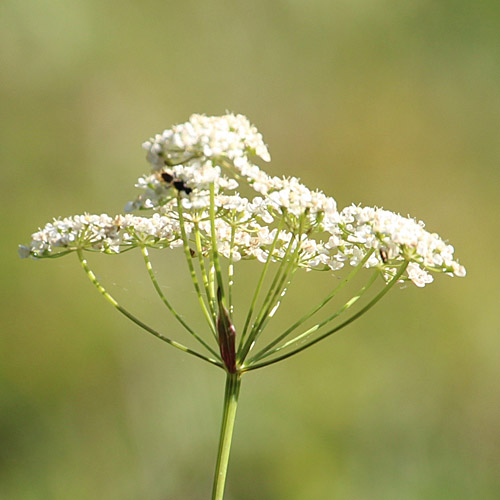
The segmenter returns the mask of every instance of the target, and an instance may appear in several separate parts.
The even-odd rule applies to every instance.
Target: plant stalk
[[[241,374],[237,373],[227,373],[222,420],[219,446],[212,493],[212,500],[223,500],[228,465],[236,413],[241,380]]]

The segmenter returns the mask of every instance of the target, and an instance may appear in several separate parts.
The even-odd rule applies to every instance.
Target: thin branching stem
[[[215,223],[215,187],[214,183],[210,183],[210,221],[211,227],[212,249],[212,258],[217,280],[218,289],[220,288],[223,300],[225,296],[224,286],[219,259],[216,230]]]
[[[254,345],[258,337],[265,327],[267,323],[274,314],[280,303],[276,301],[280,295],[283,297],[298,267],[298,259],[300,255],[302,230],[305,219],[305,213],[301,217],[297,234],[292,233],[290,241],[266,296],[264,300],[257,318],[252,327],[246,343],[241,351],[240,358],[242,362]],[[295,248],[292,255],[290,255],[295,243]]]
[[[254,346],[256,341],[276,312],[282,301],[295,274],[298,269],[298,265],[297,261],[300,255],[300,246],[299,244],[289,261],[288,266],[275,290],[270,302],[268,304],[263,313],[259,323],[255,325],[251,333],[253,340],[253,344]],[[250,346],[250,351],[252,347]]]
[[[211,262],[209,273],[209,284],[211,296],[215,297],[216,296],[215,285],[215,269]]]
[[[178,349],[208,362],[219,367],[223,368],[222,364],[219,360],[210,358],[179,343],[163,335],[140,320],[119,304],[107,291],[97,279],[92,270],[90,269],[81,249],[77,249],[77,254],[83,269],[92,283],[99,291],[109,303],[130,320],[145,330],[161,340]]]
[[[317,313],[335,297],[356,275],[364,266],[374,251],[372,248],[361,261],[319,304],[303,316],[292,325],[288,329],[267,345],[252,358],[252,362],[262,358],[262,355],[270,350],[277,345],[305,322]]]
[[[206,296],[214,321],[216,321],[217,314],[216,311],[216,302],[209,283],[209,279],[207,271],[203,254],[203,250],[201,241],[201,237],[198,222],[194,222],[194,228],[195,242],[198,255],[199,264]]]
[[[260,293],[264,280],[266,276],[269,265],[273,258],[273,254],[279,238],[281,230],[283,229],[284,222],[284,218],[281,218],[279,225],[276,229],[276,233],[268,253],[265,263],[254,292],[250,307],[248,311],[244,326],[240,340],[238,351],[239,353],[243,347],[246,334],[256,305],[257,299]]]
[[[151,261],[149,258],[148,250],[145,246],[141,246],[141,250],[149,276],[157,293],[165,305],[170,311],[181,325],[202,345],[212,354],[217,358],[220,356],[188,325],[170,303],[164,294],[156,278]]]
[[[205,317],[215,338],[217,338],[217,335],[214,320],[205,303],[199,285],[195,269],[194,270],[193,260],[190,249],[185,226],[185,221],[182,209],[182,201],[179,193],[177,200],[177,205],[179,217],[179,220],[185,255],[188,266],[195,291],[202,310]]]
[[[378,269],[373,272],[372,276],[366,284],[361,288],[359,292],[352,297],[339,309],[334,313],[320,322],[310,328],[301,334],[281,345],[273,349],[269,349],[264,352],[262,351],[256,355],[250,360],[250,364],[268,357],[305,339],[315,332],[319,330],[324,326],[334,320],[344,312],[351,308],[365,293],[373,284],[380,273]]]
[[[270,309],[273,303],[273,300],[279,292],[282,284],[286,278],[286,276],[295,257],[290,258],[290,254],[292,250],[295,241],[295,237],[293,234],[292,236],[277,270],[274,278],[263,301],[260,311],[250,331],[250,337],[256,329],[258,329],[262,319]],[[296,249],[297,251],[298,245]]]
[[[228,276],[228,304],[229,314],[232,319],[233,313],[233,304],[232,291],[234,283],[234,261],[233,252],[235,240],[236,229],[236,225],[235,216],[233,212],[231,228],[230,246],[229,253]]]
[[[396,284],[408,266],[408,261],[406,261],[399,269],[390,282],[386,284],[382,290],[364,307],[348,319],[336,327],[328,331],[311,341],[287,353],[267,361],[261,363],[257,363],[250,366],[242,367],[241,371],[244,372],[261,368],[278,362],[288,358],[308,348],[327,337],[337,332],[360,317],[378,302]]]

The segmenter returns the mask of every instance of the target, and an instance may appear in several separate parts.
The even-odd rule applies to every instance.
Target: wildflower
[[[30,245],[19,247],[19,256],[38,259],[59,257],[75,252],[87,276],[105,298],[120,312],[140,327],[177,349],[201,359],[226,371],[226,387],[221,438],[214,483],[214,499],[222,499],[232,431],[242,375],[295,355],[340,330],[368,311],[398,282],[410,281],[420,288],[433,281],[432,273],[437,272],[459,277],[466,276],[465,268],[454,258],[454,248],[436,234],[427,231],[423,222],[376,207],[349,206],[339,211],[335,199],[318,190],[311,190],[297,178],[270,176],[254,162],[258,159],[268,162],[271,158],[261,135],[245,116],[229,114],[219,117],[192,115],[188,122],[173,126],[143,143],[151,169],[135,183],[142,192],[125,206],[125,214],[116,216],[83,214],[54,220],[32,234]],[[117,302],[97,279],[85,256],[87,251],[114,255],[139,248],[149,276],[157,294],[176,320],[199,345],[198,349],[189,348],[152,328]],[[206,321],[210,342],[192,328],[170,302],[159,283],[148,253],[150,248],[183,250],[195,294]],[[338,275],[329,293],[313,308],[298,315],[284,331],[278,332],[267,344],[261,342],[261,335],[276,314],[298,269],[309,271],[324,271]],[[245,288],[251,290],[245,319],[240,326],[234,319],[233,288],[238,279],[235,268],[241,260],[254,260],[262,265],[254,283],[245,282]],[[355,290],[347,301],[330,311],[330,306],[341,290],[354,282],[353,277],[366,268],[373,271],[359,290]],[[135,210],[151,210],[150,216],[137,216],[130,213]],[[378,283],[380,289],[368,300],[366,292]],[[316,324],[305,329],[305,323],[314,318]]]
[[[404,261],[410,262],[407,271],[407,275],[410,280],[420,287],[433,281],[428,271],[441,272],[456,276],[463,277],[466,273],[465,268],[454,259],[454,248],[445,242],[435,233],[430,233],[424,229],[424,223],[380,208],[370,207],[350,206],[341,211],[339,224],[330,228],[332,235],[330,246],[335,249],[341,244],[343,253],[347,256],[355,256],[355,261],[359,260],[359,251],[378,250],[373,255],[372,259],[367,262],[367,267],[389,267]],[[380,250],[384,250],[385,258],[381,256]]]

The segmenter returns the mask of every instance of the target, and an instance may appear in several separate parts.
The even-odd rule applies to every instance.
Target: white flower
[[[272,177],[251,161],[254,156],[270,162],[269,153],[260,133],[244,116],[231,114],[210,117],[195,114],[185,123],[174,126],[151,138],[143,144],[152,168],[150,173],[139,178],[136,185],[142,192],[134,201],[127,203],[125,211],[130,212],[137,209],[154,209],[152,217],[93,215],[85,214],[51,222],[33,235],[30,245],[19,247],[19,256],[48,257],[56,253],[84,249],[113,254],[139,245],[166,249],[183,245],[179,209],[185,222],[186,244],[195,247],[201,242],[203,255],[208,257],[215,239],[217,253],[231,260],[254,259],[263,262],[294,258],[299,268],[338,271],[348,262],[354,267],[364,261],[364,267],[378,267],[386,279],[390,279],[399,267],[407,263],[406,278],[421,287],[433,280],[430,272],[437,271],[456,276],[465,276],[465,268],[455,260],[453,247],[442,240],[437,234],[426,231],[423,222],[375,207],[350,206],[338,212],[335,199],[318,190],[311,190],[295,177]],[[259,194],[253,198],[246,198],[236,191],[246,192],[248,188]]]
[[[135,186],[146,191],[133,202],[129,202],[126,206],[127,211],[144,208],[156,208],[165,204],[172,197],[178,194],[169,183],[162,182],[162,175],[166,174],[170,177],[181,180],[189,189],[189,193],[181,193],[186,200],[184,204],[199,208],[206,206],[208,198],[205,193],[213,183],[216,193],[232,191],[238,187],[238,179],[244,178],[252,189],[265,196],[272,196],[277,207],[285,208],[297,216],[309,207],[315,213],[327,210],[336,210],[335,201],[319,192],[313,193],[296,179],[282,179],[270,176],[250,161],[250,156],[255,155],[266,161],[270,161],[270,157],[261,135],[245,116],[229,114],[218,117],[209,117],[202,115],[192,115],[188,122],[174,126],[145,142],[143,146],[147,151],[147,158],[152,166],[152,174],[141,178]]]
[[[166,165],[174,165],[182,163],[193,158],[210,159],[214,160],[224,158],[236,163],[248,155],[255,154],[267,162],[270,161],[270,156],[261,135],[245,116],[231,114],[210,117],[193,113],[188,122],[174,126],[151,138],[142,145],[148,152],[147,158],[155,170],[160,170]]]
[[[138,217],[130,215],[111,217],[106,214],[96,215],[84,214],[62,219],[56,219],[32,235],[32,240],[30,246],[22,246],[19,251],[21,257],[31,256],[35,258],[48,257],[63,251],[74,251],[78,249],[85,249],[108,253],[119,253],[122,247],[133,247],[142,244],[159,248],[172,247],[182,244],[178,222],[155,213],[152,218]],[[191,231],[188,226],[187,231]]]
[[[458,276],[465,276],[465,268],[454,260],[454,250],[452,246],[447,244],[435,233],[430,233],[424,229],[424,223],[380,208],[370,207],[350,206],[341,211],[339,225],[330,227],[329,230],[332,234],[326,246],[332,249],[340,247],[346,255],[351,255],[351,261],[358,262],[361,256],[360,250],[365,252],[375,248],[375,252],[367,263],[368,267],[380,266],[384,268],[386,258],[393,265],[398,262],[408,261],[414,265],[409,265],[407,270],[408,278],[418,286],[423,286],[433,280],[428,271],[439,271]],[[386,257],[382,258],[382,252]]]
[[[427,284],[433,282],[433,277],[426,271],[422,269],[419,265],[414,262],[409,262],[407,269],[407,273],[409,278],[415,285],[419,287],[423,287]]]

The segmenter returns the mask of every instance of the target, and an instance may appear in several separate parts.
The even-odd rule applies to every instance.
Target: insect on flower
[[[381,248],[379,252],[381,259],[384,264],[386,264],[388,261],[389,260],[387,251],[385,248]]]
[[[169,185],[174,187],[178,192],[184,192],[188,195],[194,190],[185,184],[185,182],[180,179],[175,178],[173,175],[167,172],[162,172],[160,175],[162,180]]]

